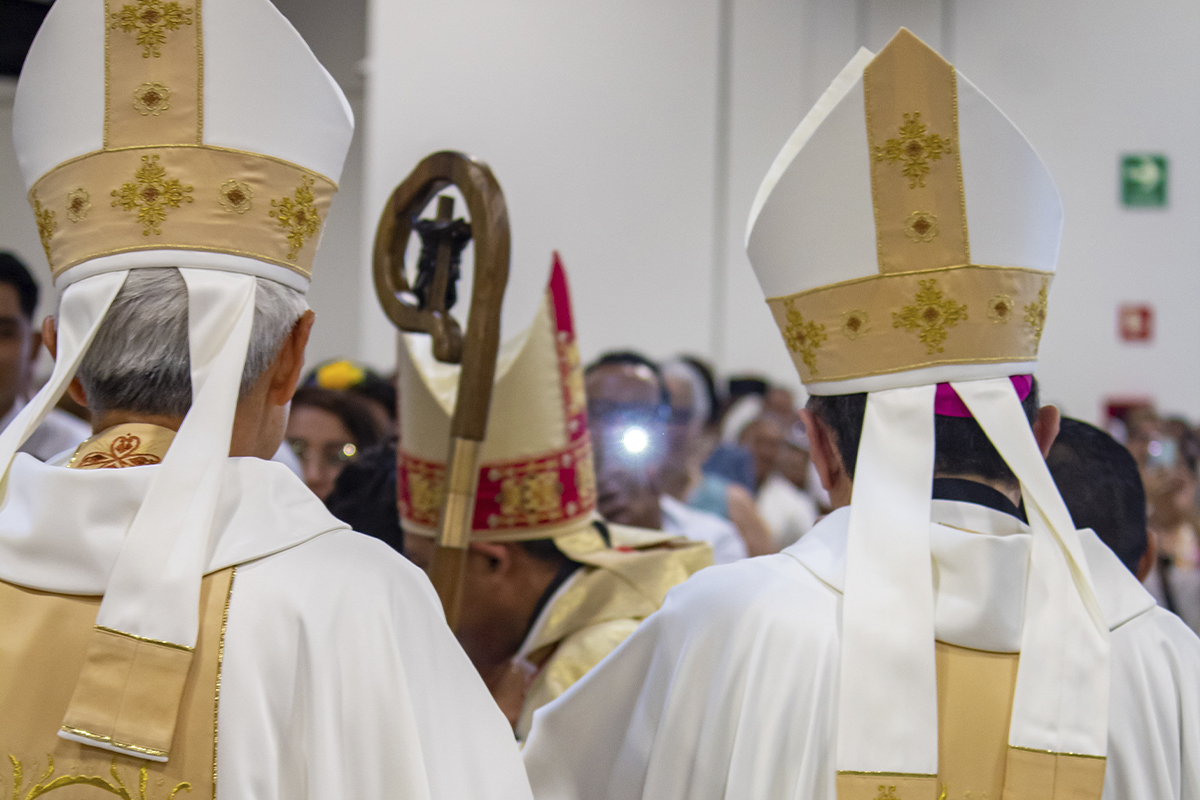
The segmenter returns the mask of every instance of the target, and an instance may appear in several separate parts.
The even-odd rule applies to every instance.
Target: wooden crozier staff
[[[462,599],[462,581],[471,532],[481,444],[485,435],[500,337],[500,316],[510,257],[510,232],[504,195],[487,164],[460,153],[443,150],[425,157],[391,195],[379,222],[374,247],[373,266],[375,289],[386,314],[400,330],[430,334],[435,358],[444,363],[461,363],[456,405],[452,423],[445,496],[431,576],[452,629],[456,628]],[[456,284],[462,250],[473,237],[475,260],[472,294],[465,336],[449,312],[457,297]],[[454,197],[440,196],[435,220],[418,218],[430,201],[449,185],[457,186],[466,202],[471,222],[453,219]],[[405,272],[405,251],[414,228],[423,239],[417,279],[410,289]]]

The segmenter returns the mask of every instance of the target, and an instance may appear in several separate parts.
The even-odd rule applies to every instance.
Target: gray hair
[[[92,412],[116,410],[183,417],[191,406],[192,395],[188,329],[188,288],[176,267],[132,269],[110,308],[77,372]],[[302,293],[271,280],[257,278],[253,326],[239,392],[244,396],[276,359],[285,339],[308,306]]]

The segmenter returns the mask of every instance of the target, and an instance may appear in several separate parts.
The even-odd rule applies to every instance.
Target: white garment
[[[537,712],[524,753],[534,791],[540,799],[777,800],[836,798],[835,752],[840,645],[840,615],[849,509],[840,509],[781,554],[705,570],[670,592],[660,612],[647,619],[618,650],[556,701]],[[1178,618],[1159,608],[1113,554],[1089,531],[1080,534],[1104,615],[1111,628],[1111,677],[1108,756],[1104,794],[1106,800],[1200,798],[1200,641]],[[962,647],[1011,652],[1019,650],[1031,536],[1027,527],[1008,515],[968,503],[934,500],[931,540],[935,562],[937,639]]]
[[[796,488],[789,480],[777,473],[773,473],[764,481],[755,499],[758,512],[770,530],[775,548],[782,549],[796,542],[816,524],[819,512],[815,502],[805,493]]]
[[[44,421],[28,438],[20,448],[20,452],[27,453],[42,461],[46,461],[68,450],[73,451],[84,441],[92,435],[90,426],[82,420],[62,410],[56,408],[49,411]],[[17,399],[8,413],[0,419],[0,430],[5,429],[25,405],[25,401]]]
[[[429,799],[486,798],[528,800],[531,796],[510,727],[445,623],[439,602],[425,574],[381,542],[350,531],[283,465],[255,458],[228,459],[213,529],[207,572],[237,564],[226,632],[218,721],[217,800],[336,798]],[[69,594],[102,594],[130,523],[158,466],[92,470],[67,469],[18,454],[9,473],[8,491],[0,515],[0,579],[17,585]]]
[[[662,528],[664,532],[680,535],[692,540],[706,542],[712,547],[715,564],[725,564],[749,557],[747,547],[734,525],[729,521],[711,513],[690,507],[670,496],[665,494],[660,497],[660,507],[662,514]]]

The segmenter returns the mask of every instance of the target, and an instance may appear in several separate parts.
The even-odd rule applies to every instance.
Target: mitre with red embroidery
[[[586,400],[565,271],[556,255],[544,299],[530,327],[500,348],[486,438],[482,445],[472,532],[474,541],[509,541],[554,538],[587,527],[595,518],[596,490],[586,412]],[[404,334],[400,348],[399,369],[400,423],[398,499],[405,533],[435,537],[443,502],[451,428],[460,368],[434,360],[428,337]]]

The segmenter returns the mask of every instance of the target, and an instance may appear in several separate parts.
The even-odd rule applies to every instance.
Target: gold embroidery
[[[133,93],[134,102],[132,106],[143,116],[157,116],[169,109],[170,89],[162,83],[142,83]]]
[[[869,316],[866,311],[858,310],[852,310],[843,314],[841,320],[841,331],[848,339],[855,340],[864,335],[871,327]]]
[[[67,215],[69,220],[73,222],[80,222],[86,218],[91,208],[90,197],[89,193],[81,187],[69,192],[67,196]]]
[[[929,242],[939,234],[938,219],[936,215],[928,212],[916,211],[905,220],[905,234],[913,241],[917,243]]]
[[[48,260],[51,260],[51,238],[58,226],[56,215],[53,210],[43,208],[39,198],[34,193],[33,198],[36,222],[40,239]]]
[[[558,511],[563,488],[560,482],[557,470],[548,470],[535,473],[505,478],[502,482],[500,500],[501,512],[504,516],[539,515]]]
[[[1015,308],[1012,298],[1006,294],[1000,294],[993,297],[988,301],[989,317],[996,323],[1007,324],[1011,318]]]
[[[893,786],[879,785],[879,793],[875,799],[876,800],[901,800],[895,793],[897,787]]]
[[[424,475],[411,471],[411,466],[408,475],[409,493],[413,514],[419,517],[428,517],[436,523],[436,518],[440,509],[445,492],[444,480],[440,476],[430,475]]]
[[[213,764],[212,768],[213,794],[214,800],[216,796],[217,776],[217,766],[216,757],[218,745],[220,693],[226,632],[229,612],[234,582],[236,578],[237,566],[231,568],[229,585],[223,608],[218,644],[213,719]]]
[[[790,303],[784,303],[787,317],[787,326],[783,332],[784,340],[789,349],[799,354],[806,365],[813,374],[817,374],[816,361],[816,352],[827,338],[825,325],[811,321],[805,321],[802,314]]]
[[[589,446],[587,451],[581,455],[576,460],[575,478],[576,492],[580,502],[589,507],[595,502],[596,490],[596,482],[592,454]]]
[[[289,261],[295,261],[298,253],[307,240],[319,232],[321,224],[320,216],[314,205],[313,180],[308,174],[302,176],[302,183],[295,191],[293,197],[270,201],[273,210],[268,215],[278,220],[280,227],[288,231],[287,239],[292,248],[287,257]]]
[[[950,140],[933,133],[927,133],[927,126],[921,122],[921,112],[903,113],[904,122],[899,129],[899,137],[888,139],[884,147],[875,147],[875,160],[879,162],[886,161],[892,163],[903,161],[903,175],[910,179],[909,188],[925,187],[925,178],[930,172],[929,160],[939,160],[943,155],[953,153]]]
[[[952,299],[943,297],[943,293],[939,290],[936,278],[918,281],[920,288],[916,295],[915,304],[904,307],[900,312],[893,312],[894,327],[907,329],[911,331],[920,330],[919,340],[927,346],[927,353],[944,352],[942,345],[947,337],[947,329],[967,320],[967,306],[959,304]]]
[[[1046,320],[1048,301],[1048,279],[1043,279],[1037,300],[1025,306],[1025,321],[1030,327],[1034,335],[1035,346],[1039,344]]]
[[[88,453],[79,460],[76,466],[81,469],[118,468],[157,464],[161,462],[161,457],[152,453],[138,452],[142,444],[139,436],[127,434],[118,437],[110,443],[107,450]]]
[[[166,32],[177,30],[182,25],[192,25],[192,10],[183,8],[174,0],[138,0],[123,6],[121,11],[112,13],[110,27],[128,33],[137,32],[137,44],[143,48],[143,58],[161,57],[161,46],[167,42]]]
[[[220,202],[227,212],[243,214],[252,207],[253,192],[248,183],[230,180],[222,184],[220,188]]]
[[[193,202],[193,198],[189,196],[193,189],[191,185],[184,186],[178,179],[166,177],[166,171],[159,163],[159,154],[142,155],[142,166],[136,171],[134,181],[125,183],[119,190],[113,190],[111,194],[115,199],[111,205],[130,211],[137,209],[139,221],[144,228],[143,235],[148,236],[152,233],[161,235],[161,224],[167,220],[167,208],[179,208],[182,202]]]
[[[126,800],[135,800],[135,796],[122,780],[114,757],[110,770],[112,783],[100,776],[68,775],[54,777],[55,767],[53,755],[47,755],[47,767],[34,784],[21,794],[24,789],[24,768],[19,759],[10,753],[9,758],[13,768],[13,785],[12,800],[32,800],[60,789],[72,786],[92,786]],[[139,770],[137,800],[147,800],[147,788],[149,780],[149,770],[144,766]],[[191,792],[191,784],[187,782],[180,782],[166,796],[165,800],[172,800],[180,791]]]

